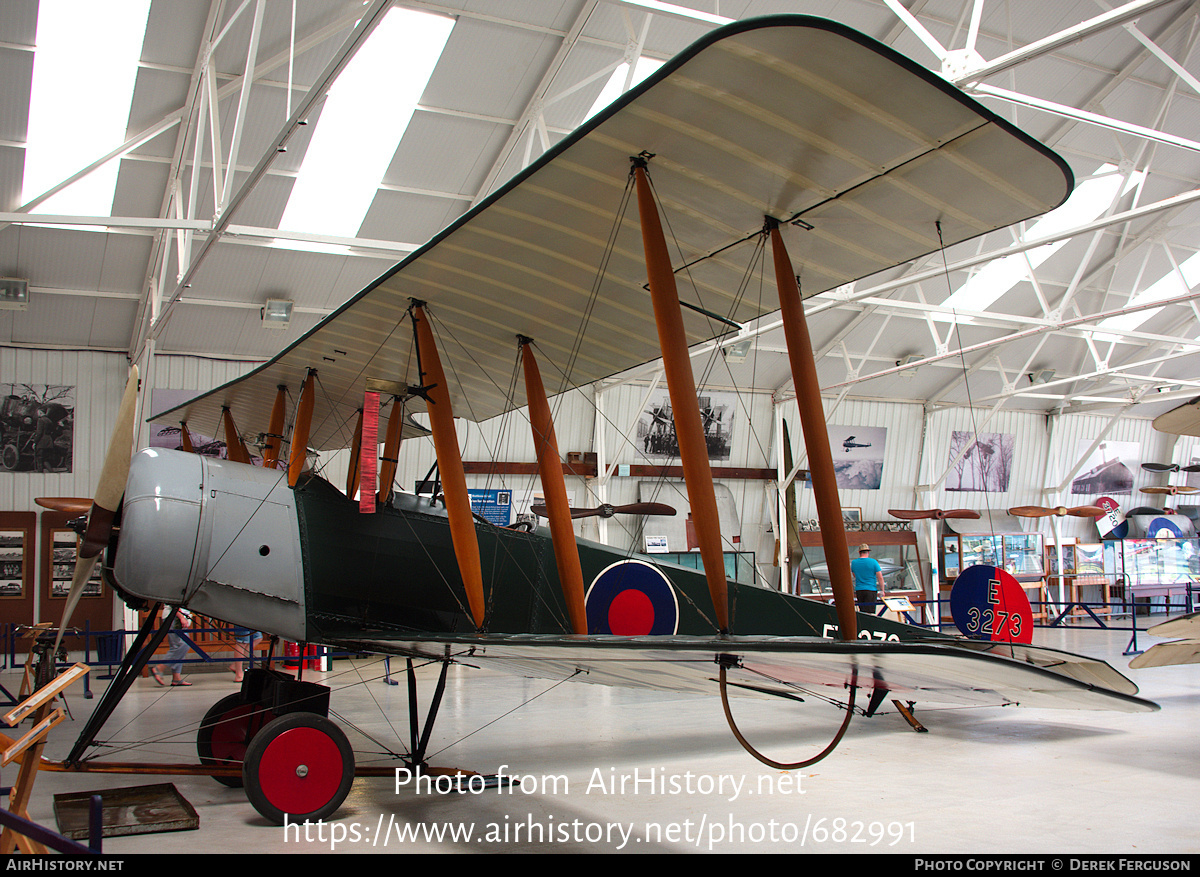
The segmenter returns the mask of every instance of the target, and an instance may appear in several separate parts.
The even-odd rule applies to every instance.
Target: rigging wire
[[[954,331],[958,342],[960,363],[963,374],[963,382],[967,400],[967,407],[972,429],[972,440],[974,448],[978,450],[980,435],[971,393],[969,372],[965,361],[964,344],[961,335],[961,323],[958,318],[956,310],[952,309],[951,313],[954,321]],[[946,281],[948,291],[953,295],[953,288],[951,284],[945,245],[942,234],[941,220],[934,220],[939,242],[939,247],[943,262],[943,275]],[[995,556],[996,539],[995,524],[989,496],[985,489],[983,500],[987,517],[989,534]],[[1014,643],[1010,640],[1008,644],[1011,657],[1015,657]],[[1003,564],[1003,555],[998,560]]]

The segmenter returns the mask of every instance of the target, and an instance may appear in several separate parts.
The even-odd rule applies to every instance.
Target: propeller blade
[[[956,509],[944,510],[940,509],[920,510],[889,509],[889,514],[903,520],[913,520],[932,519],[936,520],[949,519],[979,519],[981,515],[978,511],[967,509]]]
[[[673,516],[678,512],[672,507],[666,504],[645,502],[616,506],[605,504],[595,508],[570,508],[570,514],[573,519],[595,516],[610,517],[616,514],[633,514],[667,516]],[[546,505],[531,505],[530,510],[540,517],[548,517]]]
[[[86,514],[90,510],[93,500],[85,497],[39,497],[34,500],[37,505],[55,511],[78,515]]]
[[[1144,470],[1155,472],[1176,472],[1180,470],[1179,464],[1171,463],[1142,463],[1141,466]]]
[[[1008,509],[1008,513],[1020,517],[1074,516],[1079,517],[1098,517],[1105,512],[1100,506],[1061,507],[1018,506]]]
[[[1164,495],[1192,494],[1200,491],[1200,488],[1185,486],[1153,486],[1140,488],[1141,491],[1149,494]]]
[[[1043,517],[1055,515],[1058,509],[1034,506],[1020,506],[1007,509],[1008,513],[1020,517]],[[1065,514],[1065,507],[1063,511]]]
[[[52,654],[57,654],[63,635],[88,579],[108,542],[116,512],[122,499],[129,471],[135,424],[139,374],[135,364],[131,369],[95,494],[88,516],[87,525],[77,553],[76,565],[71,587],[60,623]]]

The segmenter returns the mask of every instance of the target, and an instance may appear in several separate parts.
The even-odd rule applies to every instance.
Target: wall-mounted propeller
[[[1185,466],[1175,463],[1142,463],[1141,466],[1144,470],[1154,472],[1186,472],[1191,473],[1200,472],[1200,464],[1193,464]]]
[[[934,520],[953,519],[979,519],[981,514],[977,511],[966,509],[951,509],[947,510],[939,509],[918,510],[898,509],[888,509],[889,514],[902,520],[921,520],[930,519]]]
[[[570,514],[573,519],[595,516],[604,517],[611,517],[615,514],[634,514],[664,516],[673,516],[677,513],[673,507],[660,503],[641,502],[616,506],[605,504],[595,508],[570,508]],[[529,507],[532,512],[540,517],[548,517],[546,505],[539,505]]]
[[[1029,517],[1068,516],[1096,518],[1104,514],[1104,509],[1099,506],[1081,506],[1069,508],[1063,507],[1018,506],[1008,509],[1009,514],[1020,517]]]
[[[1141,492],[1149,494],[1166,495],[1175,495],[1200,493],[1200,488],[1188,486],[1179,486],[1171,485],[1169,486],[1153,486],[1140,488]]]

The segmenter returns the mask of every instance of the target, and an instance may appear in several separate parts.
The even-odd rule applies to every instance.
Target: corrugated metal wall
[[[888,508],[963,507],[1001,511],[1015,505],[1073,506],[1092,502],[1096,497],[1071,495],[1069,475],[1083,451],[1098,439],[1137,444],[1136,461],[1191,463],[1200,459],[1200,438],[1167,436],[1152,429],[1150,421],[1125,414],[1049,416],[1033,412],[945,409],[926,416],[922,405],[914,403],[856,400],[824,401],[828,425],[882,427],[887,431],[881,488],[842,491],[842,505],[861,509],[864,520],[889,520]],[[0,473],[0,509],[34,510],[36,496],[89,496],[94,489],[127,373],[126,358],[116,354],[0,348],[0,383],[66,384],[76,387],[74,467],[70,474]],[[607,463],[649,463],[633,427],[648,402],[647,385],[621,384],[606,389],[570,393],[553,400],[560,451],[604,452]],[[1007,492],[954,491],[956,475],[949,467],[952,435],[957,431],[1012,434],[1016,455]],[[773,398],[764,393],[743,393],[737,397],[730,458],[718,465],[759,468],[776,466]],[[535,455],[524,410],[482,425],[459,420],[464,459],[532,462]],[[760,563],[770,564],[773,545],[774,484],[759,480],[726,480],[739,514],[743,550],[755,550]],[[145,383],[154,388],[204,390],[236,378],[255,364],[177,356],[158,357]],[[407,442],[401,450],[398,484],[409,491],[434,465],[433,447],[427,439]],[[1182,482],[1184,477],[1147,473],[1134,463],[1132,492],[1116,497],[1122,506],[1163,505],[1161,498],[1139,493],[1142,486]],[[536,476],[470,476],[470,487],[508,488],[518,492],[536,488]],[[607,481],[604,501],[620,504],[638,501],[638,478],[615,475]],[[637,522],[613,519],[606,528],[608,541],[619,548],[639,547]],[[1062,537],[1091,541],[1097,536],[1091,519],[1065,518],[1060,521]],[[783,403],[797,461],[804,455],[804,442],[794,401]],[[567,479],[576,504],[595,504],[596,482]],[[334,454],[323,462],[331,482],[344,485],[346,454]],[[810,490],[797,490],[799,516],[816,518]],[[579,534],[593,539],[603,531],[597,519],[585,519],[577,524]],[[681,479],[667,479],[659,498],[670,503],[672,493],[682,497]],[[1024,527],[1051,535],[1050,519],[1025,519]],[[1065,484],[1063,492],[1046,492],[1046,488]]]
[[[65,473],[0,472],[0,509],[16,511],[38,510],[33,498],[43,496],[90,496],[95,488],[128,374],[127,362],[124,356],[101,353],[0,348],[0,384],[19,383],[75,386],[74,443],[72,472]]]

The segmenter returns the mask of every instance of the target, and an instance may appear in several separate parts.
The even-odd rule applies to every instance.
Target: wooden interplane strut
[[[729,634],[727,587],[716,497],[708,460],[708,452],[676,284],[657,207],[652,194],[644,166],[638,159],[633,168],[650,290],[682,466],[702,561],[720,632]]]
[[[285,417],[286,399],[286,386],[281,385],[277,389],[276,397],[273,403],[267,432],[264,437],[263,458],[263,467],[268,468],[276,468],[281,450]]]
[[[531,427],[538,461],[539,475],[545,497],[546,507],[559,577],[574,634],[588,634],[583,578],[559,452],[551,412],[531,343],[522,338],[522,357]]]
[[[229,409],[224,407],[222,414],[227,458],[234,462],[251,464],[251,457],[238,432]]]
[[[379,470],[378,493],[378,501],[384,503],[390,498],[398,464],[398,458],[404,415],[404,407],[398,397],[393,397],[391,410],[389,416],[385,442]]]
[[[315,370],[309,369],[298,404],[296,418],[293,430],[288,469],[288,485],[294,487],[302,473],[307,460],[307,446],[315,401]]]
[[[774,266],[781,307],[781,314],[809,463],[823,546],[829,569],[842,640],[854,640],[857,636],[857,623],[848,547],[817,376],[814,355],[798,285],[791,261],[777,226],[773,225],[770,229]]]
[[[412,316],[417,338],[418,360],[422,384],[425,388],[432,435],[450,528],[452,542],[473,621],[479,630],[483,627],[485,607],[482,579],[482,568],[477,538],[455,426],[448,385],[429,322],[420,304],[413,303]],[[400,416],[394,411],[389,421],[389,433],[392,421],[398,421]]]
[[[358,411],[354,437],[350,449],[350,455],[347,474],[346,493],[348,497],[353,498],[358,491],[362,474],[362,449],[364,430],[364,415],[373,395],[377,401],[378,395],[367,391],[364,403],[364,407]],[[376,407],[375,420],[375,426],[377,429],[377,409]]]

